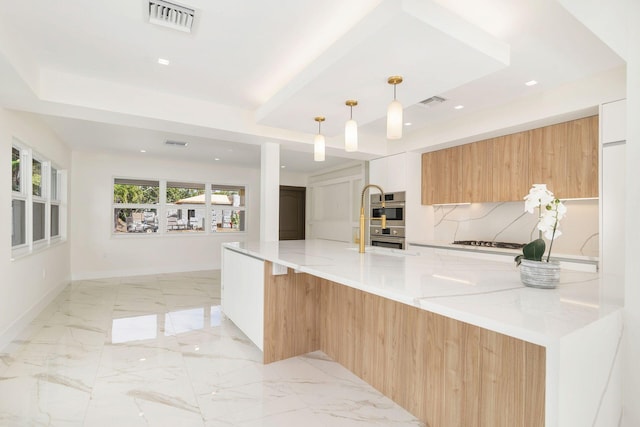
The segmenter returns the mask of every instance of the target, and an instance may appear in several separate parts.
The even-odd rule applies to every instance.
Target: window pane
[[[156,204],[159,202],[159,183],[156,181],[115,179],[114,188],[114,203]]]
[[[57,169],[56,169],[52,167],[51,170],[51,199],[54,200],[58,200],[58,182]]]
[[[33,196],[42,196],[42,165],[40,161],[33,159],[32,162],[32,180]],[[35,236],[34,239],[35,241]]]
[[[41,240],[45,238],[45,203],[35,202],[33,204],[33,241],[35,242]]]
[[[51,232],[51,237],[54,237],[59,236],[59,206],[57,205],[51,205],[51,216],[50,220],[51,222],[50,226]]]
[[[245,191],[244,187],[230,186],[212,185],[212,204],[219,205],[223,205],[244,206],[245,196]]]
[[[114,208],[114,233],[145,233],[149,234],[157,232],[158,228],[158,224],[157,209],[132,209]]]
[[[12,191],[21,192],[20,169],[20,149],[16,148],[17,147],[12,147]]]
[[[12,202],[12,246],[22,245],[26,243],[26,239],[25,226],[26,221],[25,210],[26,204],[24,200],[17,200],[13,199]]]
[[[212,204],[214,208],[212,210],[212,232],[233,232],[245,230],[245,209],[237,209],[237,207],[243,207],[245,203],[245,188],[240,186],[212,185]]]
[[[194,231],[199,232],[204,231],[205,215],[205,209],[186,206],[178,206],[174,205],[167,210],[167,232],[183,232],[187,231],[194,232]]]
[[[245,227],[245,212],[241,210],[223,209],[212,209],[212,232],[225,232],[244,231]]]
[[[167,182],[166,199],[167,203],[184,204],[204,204],[205,200],[204,192],[204,184],[194,184],[174,182]]]

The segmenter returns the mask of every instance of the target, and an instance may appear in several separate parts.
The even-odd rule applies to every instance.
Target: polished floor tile
[[[418,426],[422,423],[320,351],[266,365],[262,365],[262,353],[221,313],[219,271],[200,272],[73,282],[25,329],[22,335],[0,353],[0,426],[172,426],[247,426]]]

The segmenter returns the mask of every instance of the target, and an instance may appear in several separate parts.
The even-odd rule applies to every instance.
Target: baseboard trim
[[[25,330],[28,325],[57,297],[64,288],[70,284],[70,280],[66,280],[57,285],[46,294],[37,302],[4,330],[0,334],[0,352],[2,351]]]
[[[209,265],[181,266],[165,268],[150,268],[136,269],[118,270],[98,271],[82,272],[72,273],[72,281],[89,280],[95,280],[113,278],[142,276],[158,274],[184,273],[200,271],[216,270],[215,266]]]

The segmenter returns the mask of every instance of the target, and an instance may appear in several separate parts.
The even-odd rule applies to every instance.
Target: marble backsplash
[[[526,243],[536,238],[539,234],[536,228],[537,214],[530,214],[524,211],[524,202],[505,202],[501,203],[476,203],[464,205],[448,205],[434,206],[434,237],[436,241],[451,243],[456,240],[476,240]],[[599,257],[599,216],[598,199],[593,200],[571,200],[563,202],[567,208],[567,214],[560,224],[562,235],[553,243],[553,253],[559,255],[579,255],[593,257]]]

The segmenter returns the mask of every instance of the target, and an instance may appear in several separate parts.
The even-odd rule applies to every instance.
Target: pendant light
[[[402,83],[403,79],[402,76],[392,76],[388,78],[388,83],[393,85],[394,89],[394,100],[389,104],[387,112],[387,139],[399,139],[402,137],[403,117],[403,111],[401,103],[396,98],[396,85]]]
[[[325,161],[325,139],[321,132],[321,122],[325,121],[325,117],[320,116],[313,119],[318,123],[318,134],[314,138],[314,161]]]
[[[345,152],[353,152],[357,151],[358,145],[358,131],[357,122],[353,119],[352,114],[353,106],[357,106],[358,102],[355,100],[348,100],[344,103],[350,107],[350,119],[346,122],[345,127]]]

